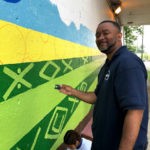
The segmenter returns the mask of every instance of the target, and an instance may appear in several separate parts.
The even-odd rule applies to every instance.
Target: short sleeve
[[[117,98],[120,108],[124,110],[133,109],[145,109],[146,101],[146,86],[145,75],[142,69],[137,67],[138,68],[131,68],[123,70],[122,71],[117,73],[115,80],[115,90]]]

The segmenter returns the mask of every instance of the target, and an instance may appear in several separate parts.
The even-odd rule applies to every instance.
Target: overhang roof
[[[116,16],[121,24],[122,25],[150,25],[150,0],[106,0],[108,1],[111,8],[114,9],[114,5],[116,8],[116,5],[121,5],[122,9],[121,13],[117,16]]]

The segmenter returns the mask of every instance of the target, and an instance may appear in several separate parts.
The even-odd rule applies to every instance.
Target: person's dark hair
[[[105,23],[110,23],[114,25],[118,30],[120,32],[121,32],[121,28],[119,24],[119,23],[116,22],[111,20],[105,20],[101,22],[100,21],[99,25]]]
[[[76,144],[76,141],[80,141],[79,142],[81,141],[81,137],[79,133],[73,130],[68,130],[65,135],[64,138],[64,143],[68,145]]]

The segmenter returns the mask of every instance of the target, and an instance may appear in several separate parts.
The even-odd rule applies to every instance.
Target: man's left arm
[[[122,135],[119,147],[119,150],[133,150],[135,143],[139,133],[140,127],[142,121],[144,110],[128,110],[126,114],[124,122]]]

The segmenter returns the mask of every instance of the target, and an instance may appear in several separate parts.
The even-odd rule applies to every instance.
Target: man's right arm
[[[94,92],[83,92],[73,88],[71,86],[65,85],[61,85],[61,88],[59,90],[60,92],[65,94],[68,95],[76,97],[87,103],[94,104],[96,100],[96,96]]]

